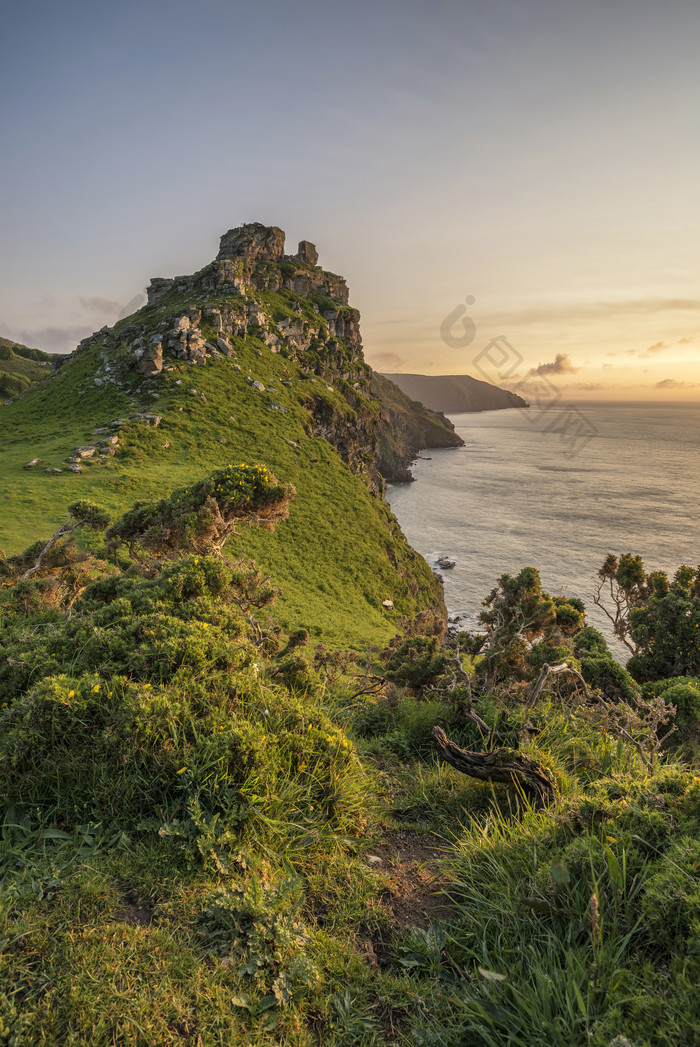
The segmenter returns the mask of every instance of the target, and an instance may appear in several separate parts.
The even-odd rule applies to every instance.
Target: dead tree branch
[[[442,759],[461,772],[482,781],[492,781],[515,785],[523,790],[538,810],[556,800],[556,790],[554,784],[540,769],[537,763],[508,748],[499,748],[487,753],[480,753],[463,750],[447,738],[443,728],[435,726],[432,732],[436,747]]]

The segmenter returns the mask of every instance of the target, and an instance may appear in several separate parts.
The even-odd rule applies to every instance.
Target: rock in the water
[[[447,556],[441,556],[436,559],[436,564],[440,569],[445,570],[454,568],[457,562]]]

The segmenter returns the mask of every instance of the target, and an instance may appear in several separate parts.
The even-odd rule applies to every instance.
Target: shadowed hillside
[[[513,393],[467,375],[450,375],[388,374],[384,376],[393,382],[410,397],[419,401],[432,411],[442,412],[448,415],[469,412],[504,409],[529,406],[525,400]]]

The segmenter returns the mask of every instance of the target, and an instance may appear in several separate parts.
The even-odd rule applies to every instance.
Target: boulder
[[[252,388],[260,392],[265,392],[265,387],[260,381],[255,380],[251,382]]]
[[[162,344],[159,340],[157,343],[152,343],[144,352],[136,367],[136,372],[145,376],[151,376],[161,373],[163,366],[163,351]]]
[[[78,459],[84,459],[92,457],[96,451],[96,446],[79,446],[74,449],[74,456]]]
[[[230,357],[235,355],[235,351],[224,337],[218,337],[216,344],[218,348],[225,356]]]
[[[39,464],[40,460],[39,458],[34,458],[22,468],[29,469],[33,468]]]

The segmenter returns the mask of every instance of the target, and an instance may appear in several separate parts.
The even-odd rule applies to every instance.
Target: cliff
[[[456,433],[452,424],[443,414],[430,410],[408,396],[386,376],[373,372],[371,380],[371,391],[381,402],[380,440],[378,466],[383,476],[390,482],[407,482],[413,479],[408,467],[422,449],[443,448],[463,446],[464,441]]]
[[[384,376],[393,382],[410,397],[419,401],[433,411],[443,412],[448,415],[461,413],[512,408],[529,406],[524,399],[513,393],[467,375],[450,375],[388,374]]]

